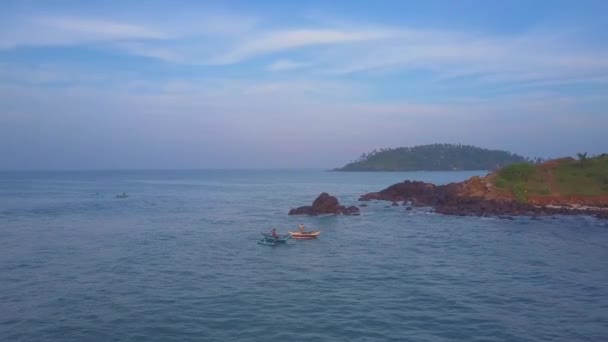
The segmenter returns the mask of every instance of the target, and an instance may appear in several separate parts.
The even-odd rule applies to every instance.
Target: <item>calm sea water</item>
[[[608,223],[587,217],[505,220],[440,216],[421,209],[410,211],[373,202],[357,217],[287,217],[289,208],[308,204],[323,190],[337,196],[343,204],[355,204],[359,194],[378,190],[407,178],[443,183],[465,179],[476,173],[338,173],[318,171],[213,170],[209,171],[57,172],[0,173],[0,340],[7,341],[604,341],[608,340]],[[260,232],[275,227],[283,233],[301,223],[323,232],[317,241],[292,241],[286,246],[270,247],[256,244]],[[116,199],[115,194],[129,192],[128,199]]]

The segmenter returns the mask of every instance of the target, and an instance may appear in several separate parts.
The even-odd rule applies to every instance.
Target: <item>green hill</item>
[[[532,197],[541,203],[543,199],[550,200],[557,198],[562,199],[566,202],[573,201],[575,197],[583,197],[608,196],[608,155],[602,155],[588,158],[586,154],[579,154],[579,161],[572,158],[566,158],[551,160],[539,165],[527,164],[518,164],[510,165],[500,170],[493,179],[493,183],[497,188],[507,190],[513,194],[520,200],[525,200]]]
[[[524,157],[506,151],[496,150],[490,150],[468,145],[438,144],[410,147],[402,147],[391,149],[374,150],[370,153],[364,154],[356,161],[350,163],[341,168],[334,169],[334,171],[435,171],[458,170],[490,170],[513,164],[527,161]]]

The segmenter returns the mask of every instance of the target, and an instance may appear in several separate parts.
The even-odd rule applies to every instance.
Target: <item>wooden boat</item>
[[[320,231],[316,231],[302,232],[291,232],[290,230],[289,234],[290,234],[292,238],[297,239],[313,239],[317,237],[320,233]]]

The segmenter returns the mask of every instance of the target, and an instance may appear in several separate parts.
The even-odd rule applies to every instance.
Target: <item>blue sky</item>
[[[438,142],[461,143],[508,150],[528,156],[558,157],[584,151],[594,154],[608,151],[608,20],[608,1],[309,1],[304,3],[275,1],[104,1],[26,1],[2,1],[0,21],[0,169],[77,169],[255,167],[337,167],[375,148],[405,146]]]

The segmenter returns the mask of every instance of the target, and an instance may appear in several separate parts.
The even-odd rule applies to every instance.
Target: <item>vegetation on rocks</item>
[[[608,195],[608,155],[604,155],[590,158],[585,154],[579,154],[579,160],[564,158],[551,161],[537,165],[526,163],[514,164],[505,167],[498,172],[493,182],[496,187],[509,191],[520,201],[524,201],[533,196],[599,196]]]

